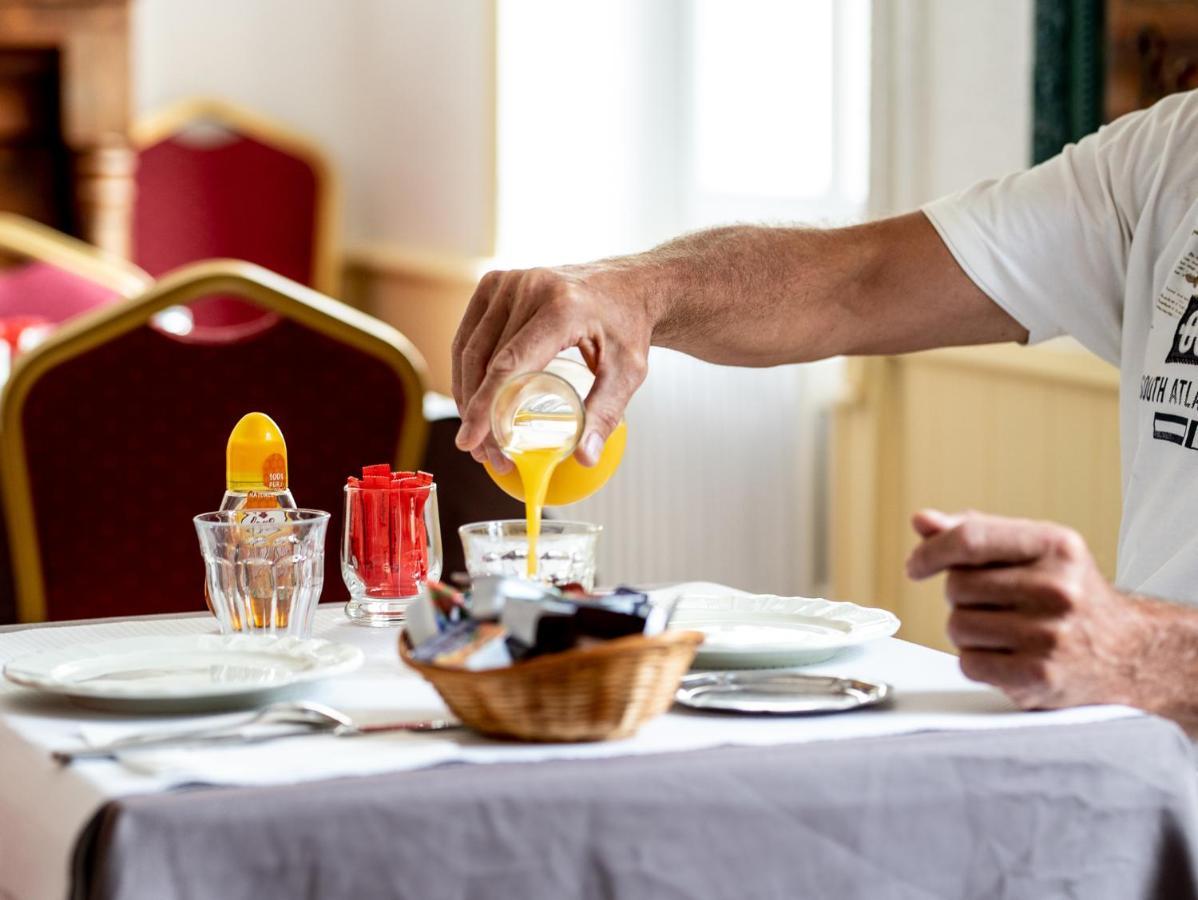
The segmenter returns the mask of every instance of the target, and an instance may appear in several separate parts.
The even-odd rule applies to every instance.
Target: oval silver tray
[[[888,699],[893,691],[890,685],[834,676],[821,676],[790,672],[712,672],[692,674],[683,678],[675,698],[680,705],[701,710],[756,714],[816,714],[840,712],[878,704]]]

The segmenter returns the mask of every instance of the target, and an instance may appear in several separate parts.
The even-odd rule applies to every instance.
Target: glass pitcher
[[[627,424],[623,418],[608,438],[594,467],[583,466],[572,455],[582,437],[585,416],[583,402],[594,382],[594,376],[586,366],[569,358],[557,357],[540,372],[521,373],[508,380],[496,395],[491,411],[492,431],[501,449],[528,442],[560,445],[563,458],[550,477],[544,505],[553,506],[575,503],[590,496],[607,482],[621,461],[627,441]],[[505,474],[498,474],[489,464],[485,464],[488,474],[498,486],[515,499],[526,501],[521,475],[514,467]]]

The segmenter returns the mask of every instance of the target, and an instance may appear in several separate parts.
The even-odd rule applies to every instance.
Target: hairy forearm
[[[721,363],[770,365],[777,363],[808,360],[848,352],[848,336],[871,277],[871,243],[856,229],[828,230],[731,226],[682,237],[646,254],[649,295],[658,310],[652,342]]]
[[[1177,721],[1193,736],[1198,734],[1198,650],[1198,609],[1150,598],[1135,598],[1134,606],[1138,627],[1127,636],[1139,644],[1133,671],[1127,673],[1130,692],[1129,704]]]
[[[599,264],[608,268],[614,289],[638,294],[653,316],[653,344],[677,349],[714,362],[742,365],[769,365],[812,360],[840,354],[895,353],[954,344],[1026,339],[1026,332],[981,293],[963,273],[922,214],[916,213],[838,230],[731,226],[684,236],[645,253]]]

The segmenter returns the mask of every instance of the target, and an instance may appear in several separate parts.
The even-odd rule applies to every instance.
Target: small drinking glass
[[[343,579],[351,595],[344,612],[355,623],[370,626],[400,625],[404,622],[408,606],[423,593],[427,582],[439,579],[443,567],[436,484],[428,484],[392,489],[347,485],[341,561]]]
[[[594,587],[596,568],[596,545],[602,526],[585,522],[554,520],[543,520],[537,542],[537,579],[557,586],[577,582],[589,591]],[[479,522],[459,527],[468,574],[472,577],[501,575],[527,579],[528,538],[526,521],[522,519]]]
[[[311,509],[265,509],[212,512],[195,516],[194,521],[205,565],[208,595],[222,633],[244,632],[277,634],[306,639],[311,633],[314,614],[323,587],[325,542],[329,513]]]

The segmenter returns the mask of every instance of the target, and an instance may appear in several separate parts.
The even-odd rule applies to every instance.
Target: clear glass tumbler
[[[436,485],[430,484],[397,489],[372,488],[350,485],[345,486],[346,501],[341,556],[343,579],[351,595],[344,612],[355,623],[371,626],[400,625],[405,620],[407,607],[422,594],[428,581],[439,579],[442,569],[442,553]]]
[[[207,590],[222,633],[251,632],[278,634],[301,638],[309,637],[317,604],[323,587],[325,542],[329,513],[311,509],[271,509],[210,512],[193,518],[206,568]]]
[[[554,520],[542,521],[537,543],[538,580],[559,586],[570,583],[578,583],[588,590],[593,589],[596,572],[596,545],[602,526],[585,522]],[[468,574],[472,577],[500,575],[526,579],[528,551],[527,522],[521,519],[487,521],[464,525],[459,528]]]

